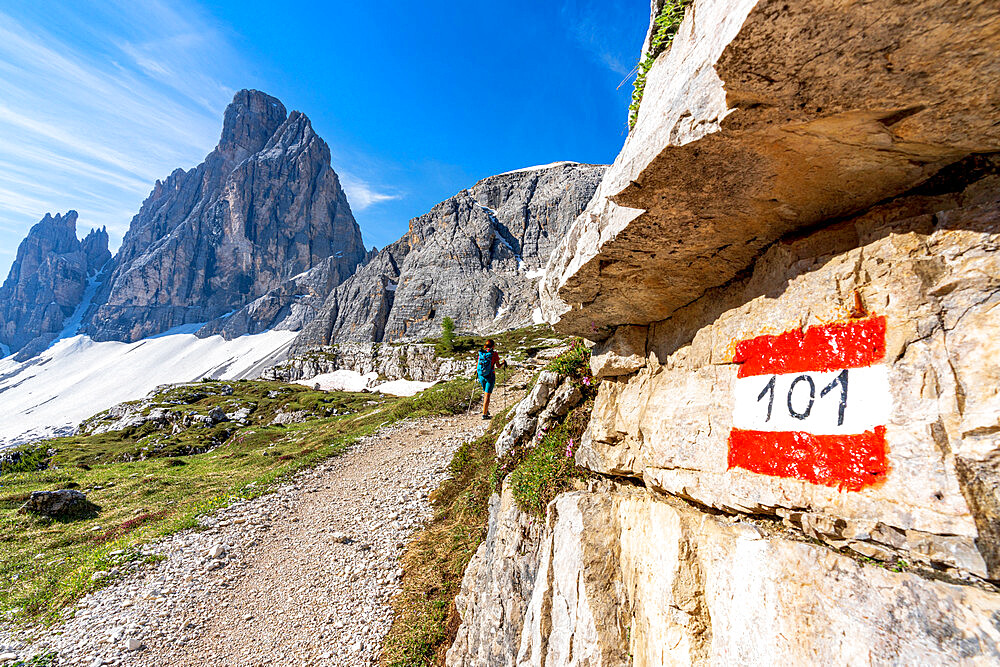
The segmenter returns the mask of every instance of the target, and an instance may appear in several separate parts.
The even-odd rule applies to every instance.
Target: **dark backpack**
[[[489,376],[493,371],[492,362],[493,351],[481,350],[480,349],[478,359],[477,374],[480,376],[485,377]]]

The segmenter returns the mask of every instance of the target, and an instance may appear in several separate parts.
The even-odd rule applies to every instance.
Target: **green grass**
[[[43,445],[33,445],[21,448],[17,453],[19,459],[15,462],[11,461],[6,461],[0,462],[0,475],[9,474],[19,472],[29,472],[46,468],[50,458],[47,447]]]
[[[439,384],[411,398],[384,398],[373,395],[313,392],[301,386],[266,382],[233,382],[234,395],[226,396],[203,391],[167,392],[157,398],[192,401],[179,405],[196,412],[226,400],[257,401],[250,425],[231,428],[225,440],[209,451],[176,455],[177,447],[142,445],[158,433],[138,430],[45,441],[44,446],[57,449],[44,471],[11,472],[0,476],[0,613],[22,621],[53,622],[67,604],[114,579],[114,575],[97,582],[90,580],[95,571],[114,572],[142,560],[139,546],[165,534],[197,526],[197,517],[239,500],[259,496],[293,472],[338,454],[357,439],[387,424],[404,418],[457,413],[466,410],[472,379]],[[74,487],[85,491],[94,509],[72,519],[58,520],[16,512],[31,491]],[[345,413],[285,426],[267,426],[276,411],[300,408]],[[193,427],[166,439],[202,446],[223,436],[217,428]]]
[[[530,443],[515,448],[498,461],[494,474],[493,485],[497,489],[507,479],[513,495],[522,511],[538,516],[543,516],[548,503],[560,493],[573,487],[574,481],[586,478],[589,473],[575,464],[574,456],[589,420],[598,383],[590,377],[590,352],[580,339],[576,339],[568,350],[550,362],[546,368],[571,379],[583,395],[583,400],[558,423],[539,431]]]
[[[19,660],[9,664],[5,667],[50,667],[55,664],[57,656],[55,652],[50,651],[45,653],[37,655],[27,660]]]
[[[506,475],[511,491],[521,510],[539,517],[544,516],[547,505],[560,493],[572,488],[574,480],[587,478],[588,473],[576,465],[573,458],[589,419],[592,406],[592,398],[570,411],[563,422],[544,432],[533,447],[516,448],[499,463],[494,483],[498,485]]]
[[[568,376],[580,382],[587,382],[586,386],[590,387],[590,352],[583,343],[581,339],[576,339],[568,350],[554,359],[544,369]]]

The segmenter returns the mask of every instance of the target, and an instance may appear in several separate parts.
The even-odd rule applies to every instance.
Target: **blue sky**
[[[107,226],[114,249],[155,179],[199,163],[218,141],[223,110],[236,90],[255,87],[306,113],[331,148],[333,167],[340,175],[367,244],[383,247],[404,233],[408,220],[481,178],[520,167],[556,161],[611,162],[625,140],[629,83],[616,89],[635,64],[648,21],[648,0],[578,0],[408,3],[398,2],[194,2],[189,0],[97,1],[0,0],[0,271],[5,278],[20,239],[47,212],[80,211],[79,236],[94,226]]]

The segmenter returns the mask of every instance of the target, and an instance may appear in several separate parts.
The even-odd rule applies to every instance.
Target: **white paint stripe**
[[[858,434],[887,423],[890,411],[890,397],[887,368],[884,364],[869,367],[853,368],[846,371],[847,389],[843,415],[843,423],[839,423],[842,386],[838,379],[842,371],[793,373],[755,376],[737,379],[734,386],[735,403],[733,417],[733,427],[747,430],[768,431],[803,431],[818,435],[835,435]],[[768,420],[768,407],[771,400],[771,392],[768,385],[774,379],[773,402]],[[825,396],[821,394],[826,387],[831,387]]]

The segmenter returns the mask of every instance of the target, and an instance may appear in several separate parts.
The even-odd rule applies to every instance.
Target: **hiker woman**
[[[488,339],[483,347],[479,352],[477,371],[478,380],[484,391],[482,418],[486,420],[490,419],[489,406],[491,396],[495,383],[495,368],[501,366],[506,367],[507,363],[501,361],[498,354],[494,349],[494,340]]]

